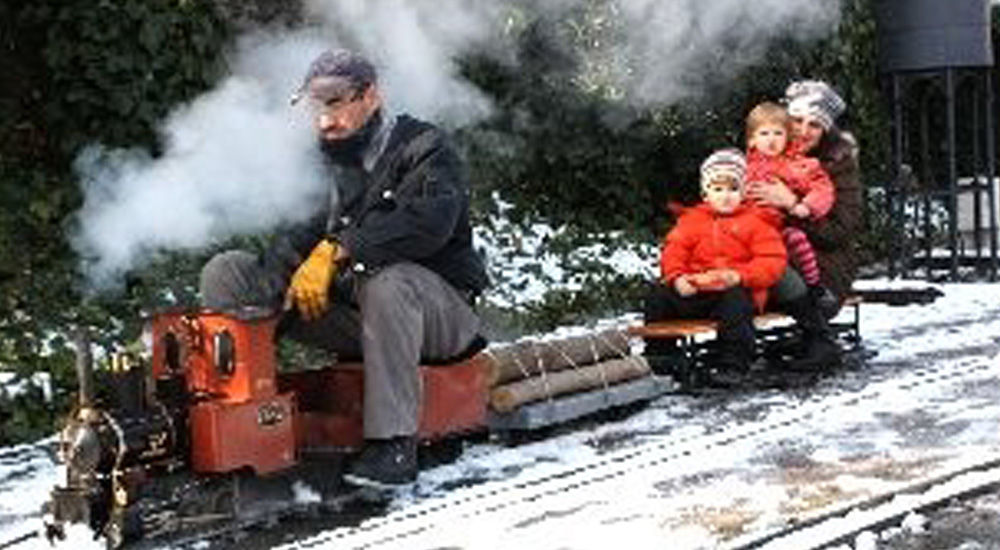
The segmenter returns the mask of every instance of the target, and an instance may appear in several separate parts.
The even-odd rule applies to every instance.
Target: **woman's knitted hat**
[[[741,193],[745,182],[746,168],[746,160],[744,155],[740,150],[733,148],[728,148],[715,151],[704,160],[700,169],[702,191],[705,191],[710,183],[721,178],[730,178],[737,182]]]
[[[814,117],[827,131],[833,126],[835,120],[846,110],[846,103],[826,82],[815,80],[795,81],[787,87],[785,94],[789,114],[794,117]]]

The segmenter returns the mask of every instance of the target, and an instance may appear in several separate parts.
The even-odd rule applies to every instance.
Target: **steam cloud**
[[[437,0],[431,3],[402,0],[307,0],[308,28],[274,34],[264,32],[241,39],[234,54],[233,73],[214,90],[173,111],[161,129],[165,150],[155,158],[142,151],[89,147],[76,162],[86,197],[72,241],[86,261],[85,270],[94,286],[112,286],[121,274],[146,262],[153,253],[165,249],[195,249],[237,234],[257,232],[308,215],[313,204],[327,193],[328,182],[315,148],[311,124],[302,109],[289,108],[288,101],[310,60],[323,49],[344,45],[365,52],[379,68],[381,84],[392,109],[409,112],[453,128],[474,123],[491,114],[492,105],[480,91],[459,77],[456,59],[474,47],[513,63],[509,28],[525,13],[545,12],[557,19],[595,3],[587,0],[525,0],[505,3],[492,0]],[[839,19],[838,2],[795,0],[608,0],[593,17],[616,20],[610,39],[586,42],[578,83],[618,90],[621,100],[641,105],[667,105],[698,93],[706,60],[714,60],[714,73],[734,73],[758,60],[769,39],[790,29],[803,38],[829,32]],[[728,55],[711,55],[721,47]]]
[[[832,30],[839,19],[839,2],[800,0],[756,0],[752,2],[741,0],[623,0],[621,9],[630,33],[624,48],[632,62],[633,75],[628,86],[634,101],[645,104],[670,103],[698,93],[706,68],[717,74],[734,74],[759,61],[771,38],[790,31],[796,37],[804,40]],[[712,62],[712,66],[705,66],[706,61]]]
[[[195,249],[236,234],[257,231],[310,214],[310,206],[326,194],[322,167],[309,121],[303,112],[289,108],[289,97],[296,84],[285,64],[308,64],[309,52],[318,50],[320,43],[301,35],[270,44],[246,42],[235,64],[235,72],[214,90],[173,111],[161,129],[165,152],[156,158],[141,150],[110,150],[97,146],[86,149],[75,162],[84,188],[85,202],[76,219],[78,231],[73,237],[73,244],[85,259],[85,270],[91,282],[99,288],[112,286],[125,271],[145,262],[161,249]]]

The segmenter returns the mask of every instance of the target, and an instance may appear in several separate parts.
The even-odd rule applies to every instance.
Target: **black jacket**
[[[336,200],[331,200],[307,223],[279,233],[262,260],[289,276],[323,237],[330,236],[342,243],[350,253],[350,271],[355,275],[370,274],[385,266],[400,262],[413,262],[433,270],[458,289],[477,294],[487,286],[487,277],[482,260],[473,248],[469,211],[470,189],[457,154],[447,141],[443,132],[434,126],[405,115],[383,122],[384,135],[376,134],[364,155],[367,162],[358,166],[334,166]]]

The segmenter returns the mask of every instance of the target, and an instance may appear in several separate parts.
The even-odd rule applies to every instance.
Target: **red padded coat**
[[[767,300],[767,290],[779,280],[786,266],[787,253],[780,233],[775,227],[765,221],[755,207],[745,204],[729,215],[717,214],[706,202],[683,211],[675,226],[666,236],[661,246],[660,268],[662,282],[671,285],[678,276],[703,272],[708,270],[726,268],[735,270],[740,274],[742,286],[751,289],[757,309],[762,310]]]
[[[798,151],[798,146],[791,146],[787,153],[774,157],[767,157],[752,147],[747,156],[747,170],[746,181],[750,183],[771,181],[774,177],[780,179],[810,210],[810,218],[816,220],[824,218],[831,210],[835,201],[835,192],[833,182],[818,160],[804,155]]]

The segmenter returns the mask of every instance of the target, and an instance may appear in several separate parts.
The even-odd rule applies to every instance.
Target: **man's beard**
[[[382,113],[381,108],[372,114],[362,127],[346,138],[333,140],[327,139],[321,140],[321,148],[332,162],[342,165],[362,165],[364,154],[381,124]]]

